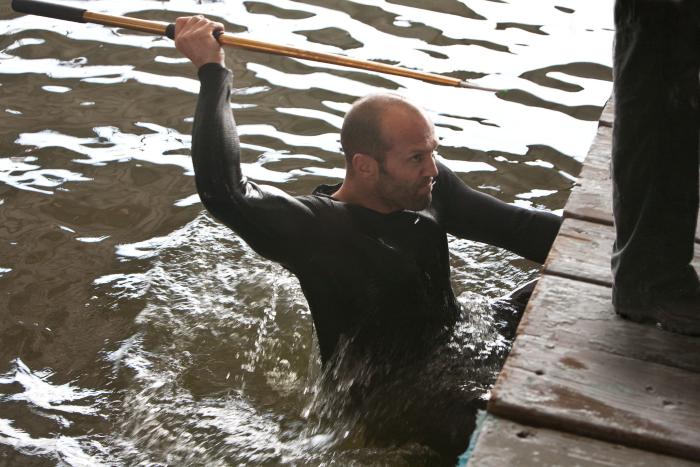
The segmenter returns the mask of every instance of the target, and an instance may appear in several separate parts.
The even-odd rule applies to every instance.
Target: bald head
[[[385,153],[391,148],[392,141],[385,129],[385,121],[394,114],[412,114],[423,117],[423,112],[404,98],[394,94],[371,94],[356,101],[346,115],[341,130],[341,143],[346,160],[346,167],[351,170],[353,156],[358,153],[366,154],[381,162]]]

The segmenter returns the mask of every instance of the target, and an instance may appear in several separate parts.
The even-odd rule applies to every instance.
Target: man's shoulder
[[[333,212],[342,211],[341,207],[341,203],[336,202],[330,195],[323,192],[318,192],[318,187],[314,192],[310,194],[293,196],[296,200],[306,206],[320,219],[326,217],[324,214]]]
[[[449,196],[457,178],[456,174],[442,161],[437,161],[436,164],[438,169],[438,173],[435,179],[435,184],[433,188],[433,197]]]
[[[343,183],[339,183],[335,184],[322,184],[316,187],[311,194],[298,196],[296,198],[301,202],[318,212],[321,211],[336,211],[341,210],[342,204],[333,199],[332,196],[340,187]]]
[[[332,198],[325,196],[319,195],[315,194],[300,195],[294,196],[297,201],[311,208],[323,208],[332,207]]]
[[[436,160],[436,164],[438,171],[438,173],[437,178],[450,177],[455,176],[454,172],[447,166],[445,161],[444,159],[442,160]]]

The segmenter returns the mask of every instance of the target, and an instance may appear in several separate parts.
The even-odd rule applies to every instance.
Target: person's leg
[[[698,175],[700,104],[700,26],[697,1],[617,0],[615,8],[616,27],[614,65],[614,90],[616,113],[613,131],[612,166],[614,214],[617,234],[612,257],[613,284],[613,302],[618,313],[639,321],[661,319],[653,312],[674,303],[691,311],[695,303],[697,327],[700,333],[700,282],[692,264],[698,208]],[[672,329],[676,327],[672,322],[668,327]]]

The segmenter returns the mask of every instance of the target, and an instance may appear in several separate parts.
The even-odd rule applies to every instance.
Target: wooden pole
[[[118,27],[131,30],[158,35],[166,35],[166,30],[168,23],[121,16],[117,16],[88,11],[83,12],[83,19],[87,22],[113,27]]]
[[[361,69],[416,79],[440,85],[453,86],[495,92],[500,90],[475,85],[459,79],[410,69],[402,67],[326,53],[316,52],[294,47],[238,37],[228,33],[215,34],[220,44],[258,52],[273,54]],[[165,35],[173,39],[175,28],[174,24],[128,17],[103,14],[66,6],[33,0],[12,0],[12,6],[15,11],[77,22],[88,22],[112,27],[116,27],[153,34]]]

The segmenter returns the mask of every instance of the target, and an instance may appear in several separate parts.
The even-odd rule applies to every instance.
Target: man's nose
[[[433,177],[433,178],[437,176],[438,174],[438,170],[437,168],[435,155],[434,154],[429,158],[428,159],[427,166],[424,170],[426,171],[426,176]]]

